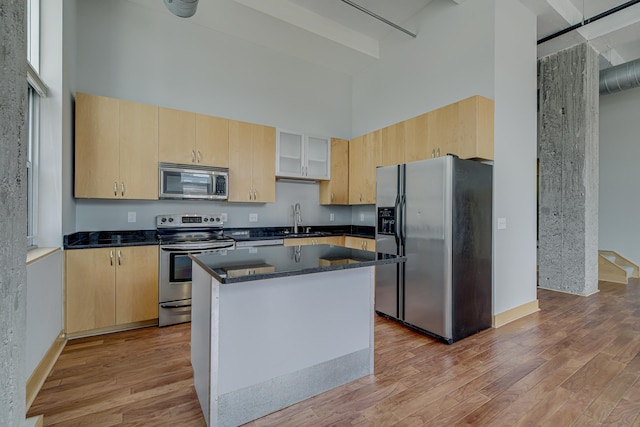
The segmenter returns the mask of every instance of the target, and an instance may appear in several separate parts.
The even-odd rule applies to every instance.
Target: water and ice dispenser
[[[396,226],[395,207],[378,207],[377,212],[378,221],[377,228],[377,233],[380,234],[391,235],[395,235],[396,230]]]

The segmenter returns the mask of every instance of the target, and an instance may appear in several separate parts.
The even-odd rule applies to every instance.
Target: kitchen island
[[[376,265],[403,262],[403,257],[326,245],[246,248],[192,256],[193,264],[191,360],[194,370],[194,385],[208,426],[235,426],[250,421],[373,372],[374,271]]]

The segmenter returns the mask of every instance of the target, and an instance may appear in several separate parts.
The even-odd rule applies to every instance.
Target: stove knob
[[[161,220],[162,223],[165,223],[167,220],[167,218],[163,217]]]
[[[169,222],[173,222],[174,219],[173,218],[169,218],[168,220]]]
[[[204,218],[204,222],[208,222],[209,219],[206,217]]]
[[[218,222],[222,222],[221,221],[220,217],[216,217],[216,221]]]

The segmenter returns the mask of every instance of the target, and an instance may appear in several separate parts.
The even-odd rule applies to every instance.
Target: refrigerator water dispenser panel
[[[382,234],[395,235],[396,230],[395,207],[378,207],[378,234]]]

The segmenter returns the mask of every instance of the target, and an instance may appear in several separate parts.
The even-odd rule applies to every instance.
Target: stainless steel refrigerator
[[[403,264],[376,266],[375,307],[377,313],[397,320],[413,328],[451,343],[491,326],[492,309],[492,166],[471,160],[463,160],[451,155],[377,169],[377,202],[376,251],[407,256],[407,261]]]

